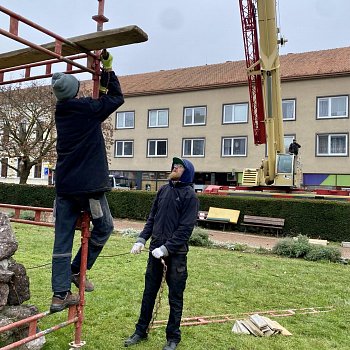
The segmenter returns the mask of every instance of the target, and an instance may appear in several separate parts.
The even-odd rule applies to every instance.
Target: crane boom
[[[246,61],[253,127],[254,141],[256,145],[267,142],[267,159],[263,160],[262,164],[259,169],[244,169],[243,174],[243,185],[259,186],[268,185],[294,187],[300,185],[300,175],[297,174],[294,154],[284,154],[284,139],[280,75],[279,44],[283,42],[279,37],[279,31],[276,24],[276,0],[239,0],[243,35],[246,55]],[[258,20],[258,32],[256,25],[256,16]],[[266,140],[263,138],[266,133]]]
[[[241,12],[242,29],[245,51],[246,63],[248,75],[248,84],[250,96],[250,101],[254,141],[255,145],[266,143],[266,137],[264,107],[262,84],[260,70],[260,60],[258,40],[256,17],[256,11],[253,4],[250,0],[245,4],[243,0],[239,0]],[[256,72],[260,72],[257,75]]]

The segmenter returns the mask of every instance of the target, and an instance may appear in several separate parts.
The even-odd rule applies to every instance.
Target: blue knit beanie
[[[52,85],[53,91],[58,101],[66,100],[69,99],[74,98],[77,94],[79,90],[79,82],[73,75],[61,73],[54,73],[52,77]]]

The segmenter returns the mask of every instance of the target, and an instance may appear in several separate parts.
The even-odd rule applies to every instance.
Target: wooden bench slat
[[[243,223],[242,221],[241,225],[245,226],[260,227],[272,229],[276,229],[278,231],[282,230],[284,226],[285,222],[285,219],[281,218],[265,217],[246,215],[244,215]]]
[[[284,227],[282,226],[272,226],[268,225],[252,224],[247,224],[243,223],[240,225],[247,226],[253,226],[260,227],[271,228],[280,229]]]

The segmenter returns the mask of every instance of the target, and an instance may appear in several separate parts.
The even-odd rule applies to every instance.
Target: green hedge
[[[24,185],[0,183],[0,203],[13,204],[29,206],[41,207],[45,207],[52,208],[55,196],[55,189],[50,186]]]
[[[206,195],[199,195],[201,210],[209,210],[209,207],[220,207],[230,209],[240,210],[240,215],[237,229],[244,231],[243,227],[239,225],[243,220],[243,215],[251,215],[284,218],[285,222],[284,234],[294,236],[300,234],[305,235],[311,238],[315,238],[324,239],[332,241],[340,241],[349,240],[350,234],[350,203],[326,200],[304,199],[285,199],[271,198],[249,197],[223,196]]]
[[[350,202],[341,202],[320,200],[264,198],[209,195],[199,194],[200,210],[209,210],[209,207],[217,207],[240,210],[240,215],[237,230],[244,231],[244,227],[240,225],[244,215],[252,215],[285,218],[284,234],[294,236],[301,234],[313,238],[325,239],[332,241],[348,241],[350,236]],[[153,201],[155,197],[155,192],[145,191],[126,191],[119,190],[108,192],[107,196],[113,217],[143,220],[147,218]],[[6,203],[33,206],[52,207],[55,194],[54,187],[43,186],[6,184],[0,183],[0,203]]]

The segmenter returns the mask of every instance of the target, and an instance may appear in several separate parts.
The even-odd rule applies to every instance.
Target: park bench
[[[282,233],[283,227],[284,229],[285,219],[281,218],[268,217],[258,216],[244,215],[244,217],[243,221],[240,225],[254,227],[259,227],[276,230],[277,234]]]
[[[226,228],[233,224],[237,224],[238,219],[240,211],[235,210],[219,208],[211,207],[210,206],[209,211],[199,211],[197,218],[197,224],[207,227],[214,225],[222,227],[222,229],[224,232]]]

